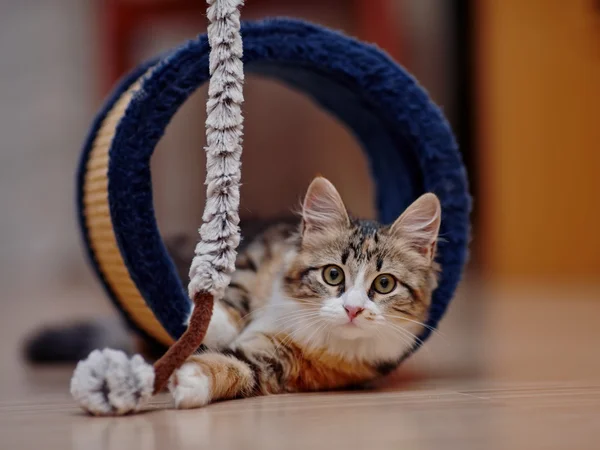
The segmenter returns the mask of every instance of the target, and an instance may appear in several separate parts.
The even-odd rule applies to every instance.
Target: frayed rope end
[[[183,364],[201,345],[206,333],[212,314],[214,298],[210,293],[199,293],[194,298],[195,306],[186,331],[153,366],[148,363],[138,354],[130,358],[123,352],[110,349],[94,350],[86,359],[79,362],[71,379],[71,395],[84,410],[93,415],[100,416],[114,416],[134,413],[142,409],[152,396],[165,388],[173,372]]]

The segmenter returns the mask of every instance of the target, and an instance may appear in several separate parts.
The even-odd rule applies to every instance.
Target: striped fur
[[[432,293],[436,286],[437,267],[434,258],[440,218],[439,202],[431,193],[421,197],[390,226],[353,218],[347,213],[337,190],[326,180],[318,177],[311,185],[306,196],[300,224],[279,223],[268,228],[244,247],[237,257],[236,270],[222,300],[217,304],[202,351],[188,360],[173,376],[170,387],[178,407],[185,408],[202,406],[212,401],[246,396],[345,388],[364,384],[393,370],[414,344],[427,318]],[[324,268],[333,264],[343,273],[344,281],[334,286],[326,281]],[[390,292],[383,294],[373,280],[383,274],[396,282]]]

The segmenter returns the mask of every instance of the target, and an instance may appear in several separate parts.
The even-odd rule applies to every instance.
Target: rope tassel
[[[207,159],[206,190],[206,201],[202,225],[199,230],[200,237],[190,269],[188,292],[194,303],[187,330],[152,367],[138,355],[130,359],[122,352],[107,349],[93,351],[89,357],[78,364],[71,381],[71,392],[76,401],[88,412],[95,415],[120,415],[138,411],[152,395],[164,389],[171,375],[201,345],[207,331],[215,300],[221,299],[235,269],[236,249],[240,242],[239,213],[243,118],[241,110],[244,78],[242,58],[243,49],[240,28],[240,14],[241,0],[207,0],[208,38],[210,47],[209,66],[210,76],[207,105],[206,134],[207,143],[205,150]]]

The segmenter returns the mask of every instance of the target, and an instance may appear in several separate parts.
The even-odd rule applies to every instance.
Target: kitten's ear
[[[313,180],[308,189],[303,204],[302,213],[303,223],[302,230],[303,236],[306,232],[315,231],[321,231],[329,229],[332,227],[349,225],[349,217],[340,195],[332,183],[323,177],[318,177]]]
[[[396,235],[411,242],[421,253],[427,256],[431,259],[434,257],[441,219],[441,206],[437,196],[431,193],[426,193],[413,202],[405,211],[394,223],[391,227],[391,232]]]

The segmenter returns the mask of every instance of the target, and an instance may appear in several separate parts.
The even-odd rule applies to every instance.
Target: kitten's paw
[[[88,412],[95,415],[122,415],[139,410],[148,399],[152,396],[155,374],[152,366],[146,363],[139,354],[130,359],[124,352],[106,349],[101,351],[95,350],[86,359],[78,363],[71,381],[71,394],[80,405]]]
[[[181,409],[188,409],[201,407],[207,405],[211,399],[211,385],[209,376],[203,373],[201,368],[198,364],[191,362],[186,363],[172,375],[168,387],[174,399],[176,408]]]

